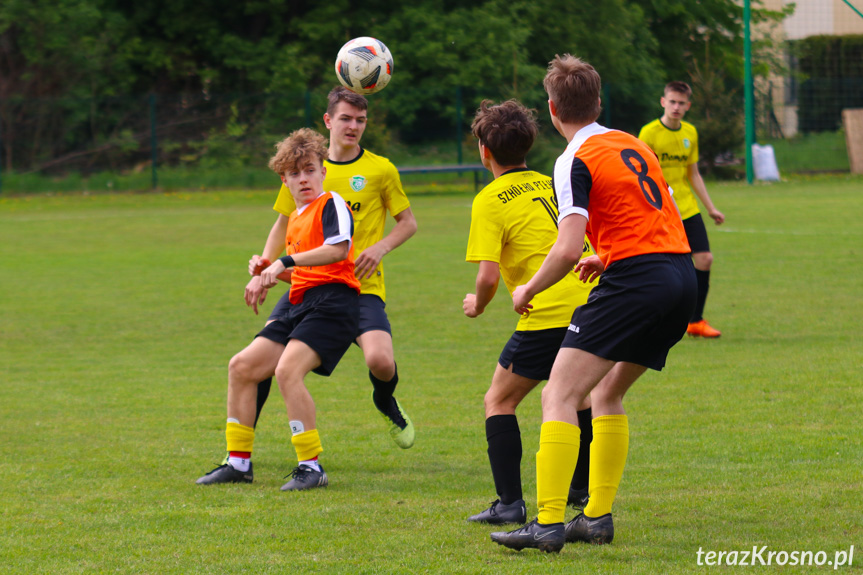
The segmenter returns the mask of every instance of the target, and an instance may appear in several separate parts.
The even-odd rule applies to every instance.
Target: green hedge
[[[800,85],[798,114],[800,131],[805,133],[837,130],[841,125],[841,113],[843,109],[863,107],[863,35],[848,35],[844,36],[814,36],[794,42],[794,51],[798,59],[802,81]]]

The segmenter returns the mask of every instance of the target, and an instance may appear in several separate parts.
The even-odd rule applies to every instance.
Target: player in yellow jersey
[[[644,126],[637,137],[649,145],[659,159],[665,179],[673,191],[673,197],[679,209],[690,246],[698,284],[698,296],[695,309],[687,330],[689,335],[710,338],[720,337],[721,332],[712,327],[702,316],[709,288],[710,271],[713,261],[706,230],[695,196],[696,194],[717,226],[725,221],[724,215],[714,206],[698,169],[698,135],[695,127],[682,119],[691,106],[691,87],[683,82],[676,81],[667,84],[660,102],[664,110],[662,117]]]
[[[386,158],[376,155],[361,147],[360,143],[368,118],[367,98],[338,86],[330,92],[324,122],[330,133],[328,157],[323,163],[327,171],[323,189],[337,192],[350,205],[355,223],[353,241],[356,258],[356,275],[361,283],[359,328],[355,343],[362,349],[373,387],[373,402],[386,421],[391,437],[400,448],[407,449],[413,445],[415,437],[413,422],[393,395],[398,381],[390,324],[385,309],[384,256],[404,243],[416,232],[417,224],[395,166]],[[262,254],[253,256],[249,263],[250,274],[263,258],[274,262],[283,249],[288,217],[296,207],[290,192],[283,184],[273,209],[279,214],[271,230]],[[246,288],[245,301],[257,311],[257,305],[264,302],[266,294],[258,278],[253,277]],[[270,380],[263,380],[258,389],[258,415],[269,393]],[[287,293],[270,314],[269,321],[275,320],[282,314],[287,298]],[[388,234],[384,236],[387,211],[396,222]]]
[[[558,209],[551,178],[528,169],[524,160],[537,134],[536,120],[533,112],[513,99],[496,105],[484,100],[472,124],[483,165],[494,175],[494,180],[474,198],[466,260],[480,264],[476,279],[476,293],[467,294],[463,302],[464,314],[473,318],[481,315],[495,294],[501,277],[509,291],[528,280],[539,268],[557,237]],[[576,307],[586,302],[598,274],[597,269],[588,282],[582,282],[574,270],[554,286],[536,297],[531,312],[521,316],[515,331],[501,353],[490,387],[485,396],[485,422],[488,453],[498,499],[486,510],[468,519],[472,521],[494,524],[525,523],[527,519],[520,474],[522,447],[516,407],[539,382],[547,379]],[[591,432],[591,409],[587,397],[577,414],[582,431],[580,454],[570,488],[569,503],[583,508],[587,496]],[[585,240],[583,257],[587,258],[594,253]]]

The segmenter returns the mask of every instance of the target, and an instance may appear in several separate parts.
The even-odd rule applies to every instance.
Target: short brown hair
[[[291,133],[288,137],[276,144],[276,153],[270,160],[268,165],[273,171],[282,176],[291,171],[298,169],[303,160],[310,159],[316,159],[322,164],[327,155],[327,139],[319,133],[309,128],[301,128]]]
[[[473,134],[492,154],[496,162],[502,166],[516,166],[524,163],[527,153],[534,143],[538,130],[535,111],[527,108],[512,98],[495,106],[491,100],[483,100],[476,114],[471,127]]]
[[[562,57],[558,55],[549,63],[548,70],[543,82],[544,87],[556,109],[556,115],[561,122],[568,123],[589,123],[595,121],[599,116],[601,109],[599,102],[601,87],[601,78],[594,68],[588,63],[570,54],[566,54]]]
[[[330,91],[328,95],[328,100],[327,113],[331,115],[333,114],[338,103],[343,101],[354,107],[364,111],[368,109],[368,101],[365,97],[350,90],[342,86],[337,86]]]
[[[692,89],[687,83],[680,81],[672,81],[667,84],[664,89],[663,95],[665,96],[670,92],[676,92],[685,95],[687,99],[691,97],[692,93]]]

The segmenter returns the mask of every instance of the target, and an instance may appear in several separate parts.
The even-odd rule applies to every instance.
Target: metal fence
[[[105,172],[109,188],[137,189],[163,187],[254,187],[271,185],[272,177],[264,168],[274,143],[292,130],[304,126],[323,128],[321,118],[326,106],[326,89],[288,94],[223,94],[143,95],[128,97],[0,100],[0,186],[3,191],[27,191],[28,179],[49,178],[85,181]],[[402,159],[401,164],[418,165],[430,162],[475,163],[470,139],[470,122],[481,98],[499,99],[514,96],[499,87],[486,89],[453,89],[439,96],[434,111],[413,110],[410,122],[401,117],[400,106],[412,99],[405,89],[370,96],[370,123],[364,144],[385,154],[398,144],[401,149],[421,151],[432,142],[443,152],[433,160],[421,156]],[[761,88],[756,92],[758,138],[789,137],[798,132],[837,131],[843,107],[863,107],[863,78],[827,82],[811,79],[798,85],[790,81]],[[601,123],[636,134],[640,126],[662,114],[659,104],[663,83],[648,85],[604,85]],[[537,109],[548,133],[545,95],[539,90],[519,96],[526,104]],[[696,100],[689,118],[698,125],[701,102]]]

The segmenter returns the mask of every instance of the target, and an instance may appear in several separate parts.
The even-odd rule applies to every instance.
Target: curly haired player
[[[352,243],[353,219],[346,203],[337,193],[324,191],[326,141],[319,133],[301,128],[280,143],[270,165],[290,190],[298,208],[291,215],[285,238],[286,256],[276,261],[260,273],[260,283],[266,288],[276,285],[278,275],[291,270],[291,287],[282,314],[268,324],[246,348],[232,358],[229,365],[227,438],[228,461],[197,480],[197,484],[252,483],[253,475],[251,458],[255,432],[257,383],[264,378],[275,376],[287,407],[298,463],[282,491],[295,491],[328,486],[328,477],[317,458],[323,450],[317,428],[315,404],[304,383],[305,376],[311,371],[326,376],[330,375],[354,339],[359,319],[358,295],[361,285],[356,277]]]

